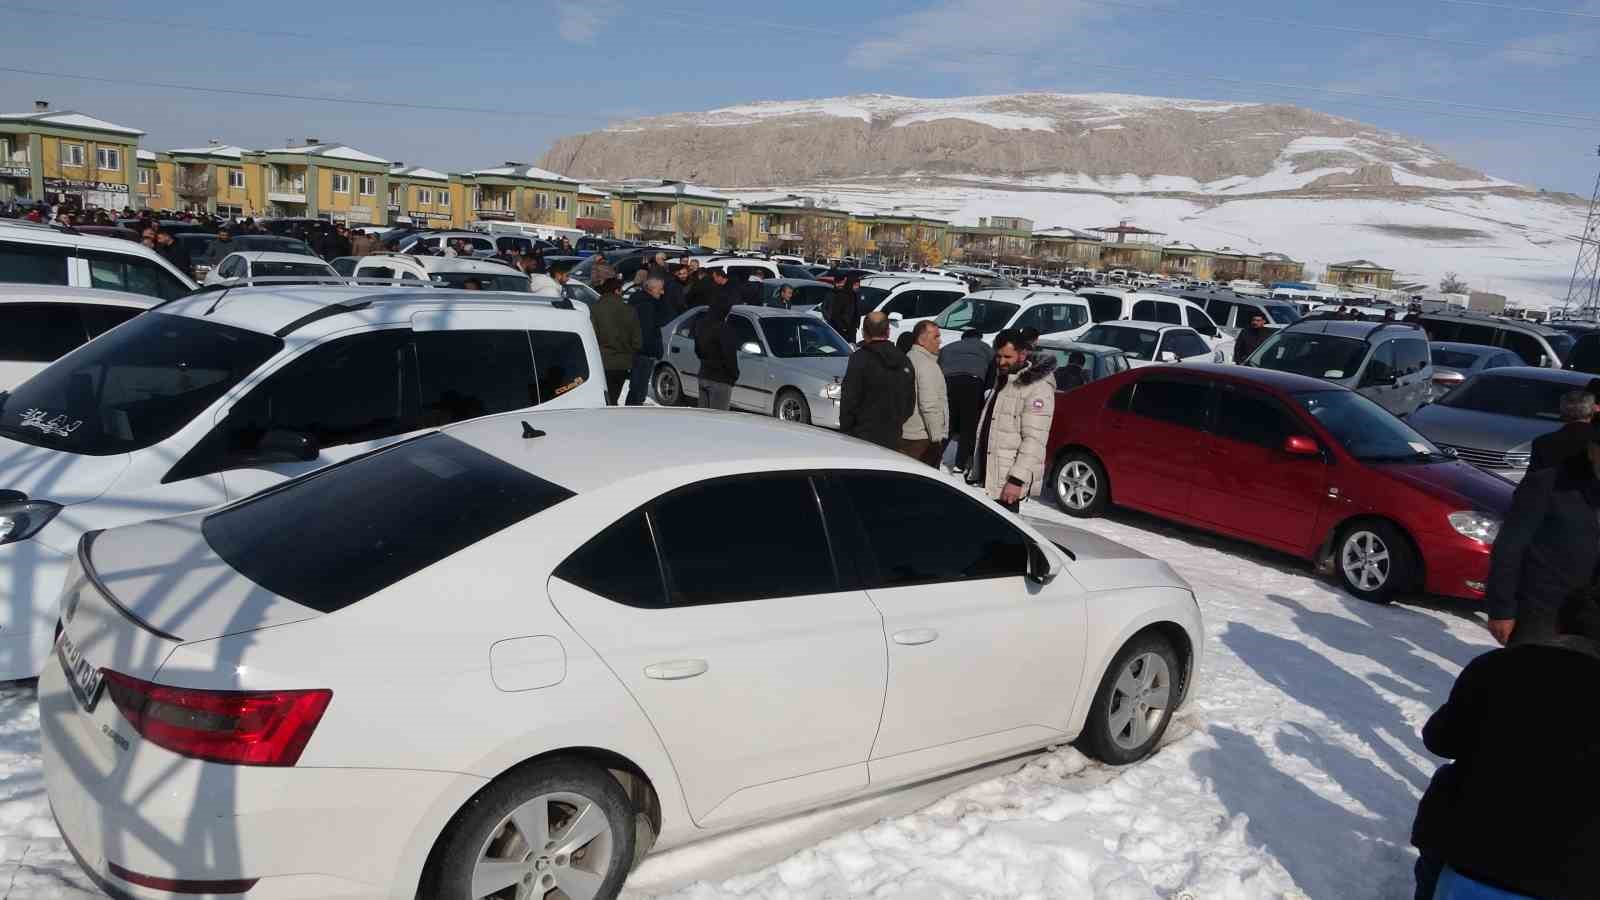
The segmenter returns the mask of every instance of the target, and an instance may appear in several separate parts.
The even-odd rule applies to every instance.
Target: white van
[[[143,244],[121,239],[80,233],[70,228],[0,218],[0,282],[24,283],[97,288],[142,294],[166,300],[185,295],[198,287],[193,280]]]
[[[587,310],[564,301],[440,288],[240,287],[185,297],[139,315],[63,357],[0,399],[0,680],[33,677],[49,654],[63,583],[81,539],[89,532],[218,505],[444,424],[517,409],[604,406],[602,364]],[[472,514],[470,497],[459,508],[416,510],[446,526],[452,517]]]
[[[588,234],[581,229],[529,222],[478,220],[466,226],[471,230],[491,235],[507,234],[524,236],[546,240],[554,240],[563,236],[574,243]]]

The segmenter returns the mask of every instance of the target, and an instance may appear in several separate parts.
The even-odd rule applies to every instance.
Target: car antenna
[[[534,427],[525,420],[521,421],[522,429],[522,435],[523,439],[532,439],[546,436],[547,432],[538,429]]]
[[[233,285],[231,284],[224,288],[203,315],[207,317],[213,313],[222,300],[231,289]]]

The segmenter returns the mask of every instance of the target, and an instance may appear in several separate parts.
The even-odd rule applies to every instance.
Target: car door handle
[[[649,665],[644,668],[644,674],[649,678],[660,680],[678,680],[690,678],[703,674],[708,670],[708,665],[704,659],[684,659],[663,662]]]
[[[931,628],[914,628],[896,632],[891,636],[895,643],[903,645],[918,645],[930,643],[936,640],[939,636],[937,631]]]

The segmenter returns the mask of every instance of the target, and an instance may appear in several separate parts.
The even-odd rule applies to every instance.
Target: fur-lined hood
[[[1025,356],[1026,366],[1012,373],[1011,377],[1024,386],[1029,385],[1052,376],[1058,365],[1055,355],[1051,351],[1034,349]]]

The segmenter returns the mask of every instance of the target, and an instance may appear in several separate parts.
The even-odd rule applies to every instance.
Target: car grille
[[[1458,458],[1475,466],[1499,469],[1526,468],[1530,465],[1531,453],[1521,453],[1487,450],[1456,445],[1441,444],[1438,446],[1454,450]]]

